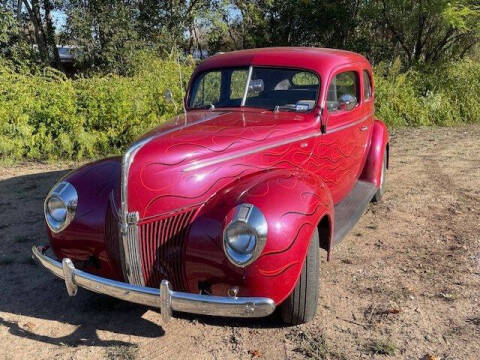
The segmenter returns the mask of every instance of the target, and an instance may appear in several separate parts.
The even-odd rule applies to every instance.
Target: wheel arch
[[[369,149],[364,167],[360,176],[360,180],[363,180],[375,184],[377,188],[380,188],[381,182],[382,165],[385,152],[387,152],[387,166],[388,168],[389,156],[389,134],[386,125],[380,120],[376,119],[373,127]]]
[[[226,296],[229,288],[239,286],[238,296],[264,296],[272,298],[276,304],[281,303],[293,290],[300,275],[312,235],[319,225],[324,235],[328,233],[328,237],[321,243],[326,249],[330,246],[333,209],[332,198],[327,186],[320,180],[311,174],[303,171],[287,169],[273,169],[241,178],[229,185],[212,198],[199,213],[192,226],[187,242],[185,257],[185,269],[189,290],[193,292],[199,291],[197,283],[208,284],[213,295]],[[223,252],[223,231],[225,227],[227,213],[234,207],[242,203],[249,203],[259,208],[266,217],[268,224],[268,232],[266,245],[258,259],[244,268],[237,267],[230,263]]]
[[[319,238],[319,247],[324,250],[328,252],[327,258],[330,259],[331,244],[333,236],[333,225],[331,217],[329,214],[324,214],[321,218],[317,225],[318,234]]]

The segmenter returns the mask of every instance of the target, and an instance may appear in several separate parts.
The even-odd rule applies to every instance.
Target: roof
[[[329,73],[334,67],[345,64],[352,63],[365,63],[370,66],[368,60],[363,56],[353,52],[341,50],[323,48],[305,47],[274,47],[270,48],[262,48],[236,51],[225,53],[215,55],[206,59],[197,67],[196,72],[204,71],[209,69],[225,67],[250,66],[285,66],[303,68],[313,70],[322,75]]]

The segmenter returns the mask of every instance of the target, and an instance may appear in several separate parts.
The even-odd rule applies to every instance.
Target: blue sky
[[[64,13],[60,11],[53,11],[52,13],[52,17],[54,21],[55,25],[57,31],[61,30],[65,24],[66,20],[66,17]]]

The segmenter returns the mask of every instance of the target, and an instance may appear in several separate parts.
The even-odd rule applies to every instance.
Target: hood
[[[272,149],[277,144],[281,144],[310,130],[315,126],[311,115],[305,114],[265,111],[190,111],[186,117],[178,116],[167,123],[153,130],[140,139],[147,141],[137,152],[129,171],[128,182],[128,199],[129,211],[138,211],[141,219],[173,210],[192,206],[203,202],[220,188],[239,177],[255,171],[260,171],[269,167],[276,159]],[[264,153],[264,148],[269,148],[269,155]]]

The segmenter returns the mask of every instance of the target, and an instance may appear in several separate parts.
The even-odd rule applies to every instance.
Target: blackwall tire
[[[320,268],[319,270],[319,240],[317,228],[310,241],[308,252],[303,266],[301,274],[293,291],[285,301],[280,306],[279,312],[282,320],[287,324],[296,325],[308,322],[312,320],[316,314],[318,297]]]
[[[387,153],[385,149],[382,166],[381,184],[380,187],[377,191],[372,199],[373,202],[380,202],[383,197],[385,190],[386,181],[387,161]]]

